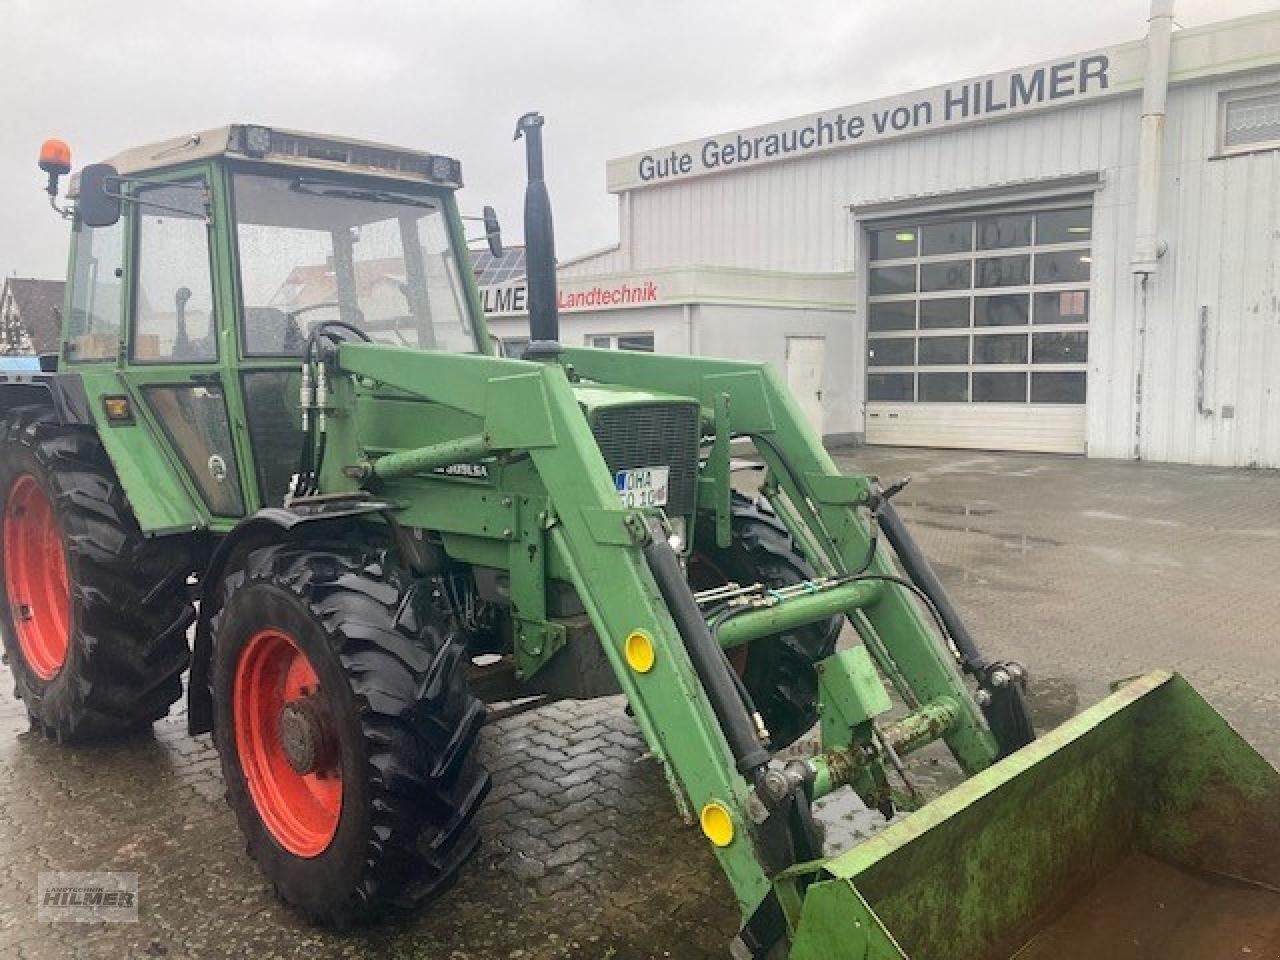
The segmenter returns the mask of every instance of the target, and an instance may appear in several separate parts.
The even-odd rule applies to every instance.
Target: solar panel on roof
[[[494,258],[487,250],[474,254],[474,266],[477,283],[481,286],[492,286],[508,282],[524,276],[526,271],[524,250],[522,246],[504,249],[502,257]]]

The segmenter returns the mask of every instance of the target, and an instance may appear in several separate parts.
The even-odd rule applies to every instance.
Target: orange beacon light
[[[39,168],[50,176],[46,190],[52,198],[56,196],[59,178],[71,171],[71,152],[69,147],[64,141],[55,138],[46,140],[41,147],[39,157]]]

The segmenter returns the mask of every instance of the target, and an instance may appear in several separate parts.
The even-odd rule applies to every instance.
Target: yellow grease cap
[[[715,800],[705,805],[701,812],[700,821],[703,832],[716,847],[726,847],[731,844],[734,838],[735,828],[729,811],[722,805]]]
[[[624,653],[628,664],[635,672],[643,674],[648,672],[653,668],[656,657],[652,641],[649,635],[641,630],[634,630],[626,637]]]

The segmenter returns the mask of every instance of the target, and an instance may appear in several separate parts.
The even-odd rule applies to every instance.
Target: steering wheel
[[[363,327],[365,323],[365,316],[359,307],[348,305],[336,300],[329,300],[303,305],[292,310],[284,311],[286,317],[290,320],[294,320],[302,314],[321,309],[337,308],[342,320]]]

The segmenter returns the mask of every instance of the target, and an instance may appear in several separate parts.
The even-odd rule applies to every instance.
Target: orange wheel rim
[[[65,549],[52,505],[43,489],[31,474],[20,474],[11,484],[5,506],[3,549],[6,593],[20,649],[29,667],[40,679],[49,680],[58,673],[66,660],[70,631],[70,595]]]
[[[337,830],[341,812],[343,790],[330,711],[313,666],[292,637],[279,628],[266,628],[253,635],[240,653],[233,682],[233,716],[235,740],[240,763],[253,803],[263,824],[285,850],[300,857],[315,857],[328,848]]]

